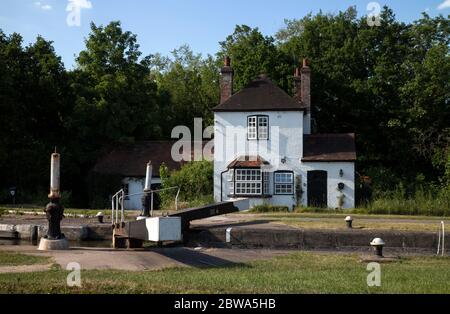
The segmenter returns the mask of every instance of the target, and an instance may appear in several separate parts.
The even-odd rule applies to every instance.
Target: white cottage
[[[356,158],[354,134],[311,134],[311,106],[310,85],[311,71],[306,58],[301,69],[296,69],[294,77],[294,97],[290,96],[277,86],[265,75],[260,76],[237,93],[233,94],[233,72],[230,60],[227,56],[221,72],[221,103],[213,109],[215,115],[214,164],[214,196],[216,201],[234,200],[240,198],[249,198],[252,206],[263,204],[282,205],[291,208],[298,206],[307,206],[337,208],[353,208],[355,204],[355,162]]]

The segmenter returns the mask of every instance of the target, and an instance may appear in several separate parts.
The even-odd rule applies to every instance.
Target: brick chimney
[[[293,92],[294,96],[293,96],[296,101],[300,102],[302,101],[301,98],[301,68],[299,67],[298,66],[295,70],[293,80],[294,81]]]
[[[233,70],[231,66],[231,60],[229,56],[225,56],[224,61],[224,68],[223,66],[221,70],[220,91],[220,104],[224,103],[227,100],[232,96],[233,92]]]
[[[307,112],[310,113],[311,111],[311,95],[310,91],[311,71],[309,65],[309,60],[305,58],[304,60],[303,58],[303,65],[300,71],[301,77],[301,100],[305,107]]]
[[[310,89],[311,75],[311,70],[309,66],[309,60],[305,58],[303,61],[303,65],[300,71],[301,81],[301,100],[305,108],[303,126],[304,134],[311,134],[311,93]]]
[[[293,80],[294,78],[294,99],[302,103],[305,109],[303,125],[305,134],[311,134],[311,94],[310,89],[311,71],[309,65],[309,60],[305,58],[301,68],[299,67],[295,69],[294,75]]]

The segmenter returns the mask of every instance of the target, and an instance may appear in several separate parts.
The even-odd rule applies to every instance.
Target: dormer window
[[[248,139],[251,140],[268,140],[269,138],[269,117],[267,116],[259,115],[255,115],[253,116],[249,116],[248,119]]]

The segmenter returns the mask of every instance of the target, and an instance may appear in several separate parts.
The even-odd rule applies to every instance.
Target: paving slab
[[[181,247],[132,250],[117,250],[105,248],[72,248],[67,251],[38,252],[34,246],[0,246],[0,251],[11,251],[40,256],[49,256],[53,258],[55,262],[65,269],[69,263],[75,262],[80,264],[82,270],[103,270],[108,269],[133,271],[157,270],[172,267],[218,267],[236,264],[256,260],[267,259],[288,254],[292,251],[274,250],[248,250],[226,249],[185,248]]]

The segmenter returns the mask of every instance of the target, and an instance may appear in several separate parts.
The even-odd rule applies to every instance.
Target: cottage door
[[[327,207],[327,171],[308,171],[307,176],[307,191],[308,207],[317,207],[322,208]]]

